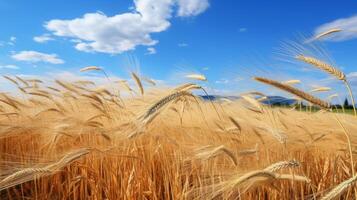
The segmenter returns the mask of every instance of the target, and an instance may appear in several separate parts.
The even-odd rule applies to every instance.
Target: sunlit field
[[[205,76],[200,74],[186,75],[194,82],[169,87],[132,73],[132,80],[111,80],[103,68],[92,66],[81,69],[82,73],[102,73],[108,82],[105,88],[89,80],[83,80],[70,82],[61,80],[46,81],[34,79],[29,80],[20,76],[4,76],[18,91],[10,93],[3,91],[0,96],[0,153],[0,188],[1,199],[269,199],[355,199],[357,192],[353,184],[356,180],[356,161],[357,121],[353,109],[335,109],[328,99],[320,99],[311,92],[299,89],[298,80],[280,82],[264,77],[252,77],[255,81],[294,96],[298,103],[290,106],[274,106],[262,102],[268,97],[259,91],[248,91],[235,99],[223,98],[205,101],[198,93],[207,94],[205,88],[199,84],[207,81]],[[346,77],[342,71],[315,58],[300,55],[295,58],[306,63],[341,81],[347,92],[351,91]],[[315,92],[325,91],[329,88],[317,88]]]
[[[346,0],[342,2],[301,0],[290,1],[196,0],[0,0],[0,129],[0,200],[357,200],[357,0]]]

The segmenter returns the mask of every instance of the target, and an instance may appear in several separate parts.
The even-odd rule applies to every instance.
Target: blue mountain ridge
[[[279,96],[267,96],[267,99],[260,101],[264,104],[271,105],[293,105],[297,102],[296,101],[295,99],[291,99]],[[200,97],[205,100],[219,101],[223,99],[228,99],[233,101],[236,100],[240,99],[242,97],[236,96],[231,96],[213,95],[201,95]]]

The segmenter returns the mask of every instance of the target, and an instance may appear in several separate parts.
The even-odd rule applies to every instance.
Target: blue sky
[[[301,41],[301,35],[309,37],[323,30],[341,24],[342,32],[315,45],[328,51],[334,61],[347,73],[357,89],[357,61],[354,56],[357,49],[357,22],[356,16],[357,1],[348,0],[337,3],[327,3],[321,0],[311,1],[306,0],[296,1],[273,0],[269,1],[211,0],[94,0],[53,0],[49,1],[37,0],[0,0],[0,23],[3,27],[0,33],[0,73],[44,76],[73,73],[73,76],[79,76],[78,69],[94,65],[102,67],[113,76],[128,77],[128,72],[139,69],[142,75],[168,82],[185,82],[182,77],[187,73],[203,73],[209,78],[207,86],[223,93],[236,93],[252,89],[265,89],[259,85],[251,82],[250,77],[254,75],[265,76],[281,80],[301,79],[308,83],[303,87],[320,84],[334,86],[337,91],[341,91],[334,81],[329,80],[327,76],[316,71],[310,72],[305,65],[298,63],[291,64],[278,61],[280,57],[285,60],[293,59],[286,49],[280,47],[287,41]],[[133,59],[137,60],[139,64],[134,65]],[[336,24],[337,19],[343,19]]]

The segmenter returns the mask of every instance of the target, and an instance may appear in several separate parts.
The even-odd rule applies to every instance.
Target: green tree
[[[342,105],[346,108],[350,107],[349,106],[349,103],[347,97],[344,102],[344,105]]]

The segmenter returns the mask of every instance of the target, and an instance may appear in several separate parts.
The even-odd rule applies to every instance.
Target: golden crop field
[[[353,114],[335,113],[328,100],[320,99],[309,92],[303,91],[294,85],[300,80],[281,82],[262,77],[252,77],[256,81],[287,92],[312,106],[321,108],[318,112],[302,111],[298,108],[282,107],[274,107],[261,103],[267,97],[261,92],[248,92],[234,100],[225,98],[215,101],[204,100],[195,93],[206,89],[199,85],[199,81],[206,81],[205,75],[196,74],[188,75],[197,83],[189,83],[168,88],[151,80],[132,73],[132,80],[136,85],[129,84],[127,80],[113,81],[107,76],[101,67],[91,66],[80,71],[89,73],[95,71],[104,73],[110,83],[107,88],[98,86],[90,80],[69,82],[55,79],[50,83],[41,80],[25,79],[18,76],[4,76],[18,88],[19,93],[11,94],[4,92],[0,94],[0,199],[7,199],[245,199],[354,199],[357,195],[354,183],[357,179],[356,164],[357,119]],[[300,55],[297,59],[325,72],[340,80],[351,91],[345,74],[336,68],[312,57]],[[143,81],[153,85],[145,88]],[[329,88],[320,88],[315,91],[325,91]]]

